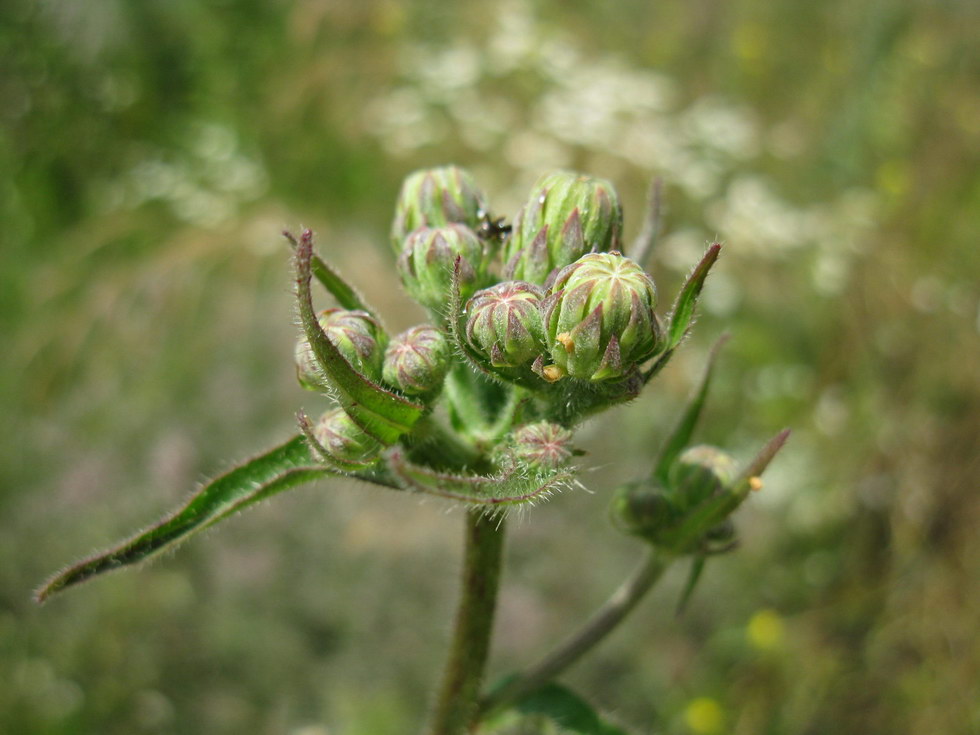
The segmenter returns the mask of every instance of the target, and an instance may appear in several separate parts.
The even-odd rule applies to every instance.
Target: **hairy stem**
[[[480,702],[479,716],[482,717],[512,704],[559,675],[601,641],[627,616],[659,579],[670,561],[651,548],[645,559],[631,575],[577,632],[563,642],[560,646]]]
[[[441,688],[432,719],[431,735],[458,735],[466,732],[476,723],[477,703],[490,644],[500,572],[504,534],[503,518],[487,515],[479,509],[467,510],[464,560],[461,597],[455,621],[453,638]]]

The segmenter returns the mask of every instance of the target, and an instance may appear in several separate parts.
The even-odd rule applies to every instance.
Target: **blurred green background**
[[[971,2],[698,0],[689,3],[521,1],[457,5],[435,2],[111,0],[101,3],[7,0],[0,11],[0,332],[0,731],[7,733],[274,733],[332,735],[415,732],[445,651],[456,589],[461,517],[436,504],[341,482],[311,485],[253,510],[147,567],[97,581],[37,608],[30,591],[58,566],[146,524],[180,502],[197,483],[292,432],[296,407],[319,408],[295,383],[291,355],[296,332],[283,227],[313,226],[323,250],[401,330],[422,317],[395,285],[386,236],[399,180],[414,168],[456,161],[474,170],[500,214],[513,215],[535,177],[553,167],[577,168],[615,180],[627,207],[628,236],[638,231],[647,182],[656,174],[666,181],[665,233],[649,266],[667,302],[708,241],[726,242],[692,341],[642,399],[584,427],[586,486],[514,519],[491,671],[501,676],[553,645],[612,590],[641,550],[613,531],[605,514],[611,488],[643,471],[721,331],[732,331],[701,437],[743,457],[784,425],[795,429],[790,444],[737,519],[743,543],[737,553],[713,561],[685,616],[672,613],[686,570],[678,566],[625,626],[565,678],[614,719],[638,733],[974,733],[980,731],[980,482],[980,314],[980,68],[976,40],[980,11]]]

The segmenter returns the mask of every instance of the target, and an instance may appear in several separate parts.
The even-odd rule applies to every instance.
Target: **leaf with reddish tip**
[[[385,445],[391,445],[412,428],[425,411],[425,407],[386,390],[356,370],[326,336],[314,312],[310,287],[311,276],[312,234],[307,230],[301,238],[296,253],[297,293],[300,316],[305,334],[317,363],[329,380],[341,405],[352,419],[370,436]]]
[[[711,268],[717,259],[722,246],[718,243],[714,243],[709,248],[701,260],[692,271],[678,295],[671,313],[667,330],[667,338],[666,351],[671,351],[684,339],[694,319],[694,314],[698,299],[706,278]]]
[[[534,473],[514,467],[497,475],[488,476],[476,475],[463,475],[441,472],[409,462],[399,449],[389,453],[388,463],[392,473],[404,489],[423,493],[468,504],[481,505],[490,509],[519,505],[545,499],[566,486],[574,478],[570,472],[558,470]]]
[[[339,473],[325,468],[314,460],[303,437],[297,436],[284,443],[242,464],[209,483],[195,494],[183,507],[161,521],[113,548],[70,566],[45,583],[36,593],[36,600],[41,603],[52,594],[101,574],[142,561],[176,545],[193,533],[213,525],[240,510],[277,493],[320,478]]]
[[[706,399],[715,362],[721,347],[729,340],[729,335],[725,334],[716,341],[709,354],[708,361],[701,380],[674,429],[664,443],[655,462],[651,476],[666,486],[670,467],[682,451],[689,443]]]
[[[333,296],[342,308],[350,310],[362,310],[376,317],[375,313],[363,300],[354,288],[344,280],[340,274],[314,253],[311,258],[311,269],[313,277]],[[294,249],[298,247],[300,241],[288,231],[282,231],[284,235]]]

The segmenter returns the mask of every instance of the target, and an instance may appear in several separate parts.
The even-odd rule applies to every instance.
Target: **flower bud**
[[[410,295],[422,305],[441,313],[445,310],[449,302],[453,275],[457,256],[462,256],[460,264],[460,299],[466,299],[485,282],[486,276],[483,245],[472,230],[461,224],[450,224],[437,228],[421,227],[412,232],[405,241],[405,245],[397,263],[403,284]]]
[[[668,479],[672,494],[678,506],[685,509],[692,508],[712,496],[721,492],[735,481],[738,469],[736,461],[731,456],[712,446],[700,445],[685,449],[670,468]]]
[[[655,314],[656,292],[654,282],[636,263],[616,252],[588,254],[560,271],[543,306],[546,335],[551,356],[558,370],[573,377],[597,381],[619,378],[655,352],[659,339],[660,328]]]
[[[456,166],[448,166],[413,172],[404,180],[398,199],[395,219],[390,233],[396,254],[402,251],[406,237],[419,227],[439,227],[452,223],[461,223],[475,230],[481,224],[481,214],[487,210],[486,199],[470,173]]]
[[[466,306],[466,311],[469,315],[466,327],[466,338],[474,349],[489,358],[494,367],[517,367],[529,362],[544,352],[544,333],[540,306],[544,293],[540,287],[521,281],[510,281],[501,283],[476,293]]]
[[[383,355],[387,338],[379,323],[366,312],[358,310],[352,311],[335,308],[322,311],[317,317],[320,325],[329,340],[355,369],[372,380],[378,380],[381,376]],[[298,379],[303,387],[312,390],[323,390],[328,384],[318,367],[310,345],[304,336],[297,343],[295,353]]]
[[[544,285],[553,272],[572,263],[588,252],[606,251],[620,249],[623,220],[621,205],[614,188],[608,181],[567,171],[560,171],[543,177],[536,182],[529,198],[515,219],[512,234],[504,250],[505,276]]]
[[[423,395],[438,390],[441,386],[450,366],[450,348],[444,333],[433,326],[421,325],[412,328],[396,336],[390,343],[384,356],[383,378],[386,383],[409,395]]]
[[[535,470],[553,470],[565,465],[572,455],[571,441],[572,432],[555,423],[545,421],[541,421],[519,427],[511,434],[508,448],[510,457],[525,466]]]
[[[376,459],[381,449],[381,444],[364,432],[346,413],[341,407],[322,414],[313,430],[314,437],[331,458],[342,464],[366,466]]]
[[[613,519],[625,532],[635,535],[642,536],[654,541],[664,532],[673,526],[680,515],[663,489],[646,481],[639,481],[626,484],[616,490],[610,508]]]

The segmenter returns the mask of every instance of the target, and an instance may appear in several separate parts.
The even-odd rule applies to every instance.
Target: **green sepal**
[[[35,600],[42,602],[54,593],[106,572],[137,563],[174,546],[195,532],[211,526],[246,507],[280,492],[317,479],[337,473],[318,464],[311,454],[304,438],[297,436],[284,443],[238,466],[203,487],[181,508],[171,515],[113,548],[81,561],[60,572],[42,586],[35,594]]]
[[[672,464],[688,444],[703,408],[708,392],[715,362],[720,350],[729,339],[729,335],[725,334],[716,341],[709,354],[707,364],[700,382],[671,433],[663,444],[652,470],[651,477],[666,487],[668,479],[668,473]]]
[[[410,401],[385,389],[355,370],[326,336],[314,312],[310,287],[311,275],[312,237],[310,231],[305,231],[296,250],[297,292],[300,317],[306,337],[318,364],[328,378],[340,404],[348,414],[367,434],[388,447],[410,430],[425,412],[425,407]]]
[[[557,725],[561,733],[580,735],[627,735],[626,731],[605,719],[585,700],[566,686],[553,682],[549,682],[521,698],[508,709],[490,719],[489,726],[494,727],[497,721],[505,721],[515,714],[524,717],[543,717]],[[514,677],[507,677],[498,684],[498,688],[507,684]]]
[[[361,310],[377,318],[376,314],[363,300],[354,287],[347,283],[339,273],[314,253],[311,258],[311,269],[313,277],[331,294],[342,308],[349,310]],[[299,241],[290,231],[283,231],[283,235],[295,250],[299,245]],[[302,238],[308,237],[312,240],[312,233],[309,229],[303,233]]]
[[[705,500],[690,512],[677,528],[665,534],[661,544],[679,553],[690,553],[700,544],[708,531],[726,519],[745,500],[760,476],[774,457],[784,445],[790,433],[790,429],[785,429],[768,441],[766,444],[740,474],[729,489]]]
[[[495,475],[465,475],[443,472],[409,462],[401,451],[395,449],[388,454],[388,465],[392,473],[403,489],[432,495],[468,504],[486,506],[487,510],[536,502],[544,499],[568,485],[573,479],[572,473],[567,471],[530,472],[515,466]]]

